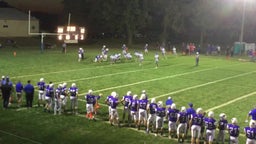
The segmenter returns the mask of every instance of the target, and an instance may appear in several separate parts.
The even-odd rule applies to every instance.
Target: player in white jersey
[[[143,54],[141,53],[139,56],[139,66],[141,66],[143,62],[144,58]]]
[[[166,51],[164,47],[162,47],[164,46],[160,47],[161,52],[163,57],[166,58]]]
[[[159,61],[159,57],[158,53],[155,53],[154,59],[155,57],[155,63],[157,69],[159,65],[159,63],[158,65]]]
[[[177,54],[175,45],[172,50],[173,51],[173,55],[175,55],[176,57]]]
[[[148,54],[148,44],[146,43],[144,47],[144,53],[147,54]]]

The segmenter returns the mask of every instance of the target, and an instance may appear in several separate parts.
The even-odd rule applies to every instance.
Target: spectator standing
[[[27,108],[31,108],[32,106],[33,99],[34,95],[34,86],[32,85],[30,79],[29,81],[28,79],[27,84],[24,88],[24,90],[26,97],[26,102]]]
[[[9,84],[9,80],[7,79],[6,78],[6,83],[1,85],[1,89],[3,98],[3,108],[6,109],[8,108],[10,95],[11,95],[12,87],[13,89],[12,85]]]

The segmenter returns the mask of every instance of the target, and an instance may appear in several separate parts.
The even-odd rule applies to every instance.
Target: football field
[[[57,48],[46,50],[41,54],[38,48],[30,47],[22,47],[16,48],[0,49],[0,75],[8,75],[14,84],[19,80],[25,85],[27,80],[31,80],[37,90],[36,84],[40,78],[44,78],[47,85],[51,80],[56,88],[58,84],[66,82],[69,88],[75,82],[79,90],[79,115],[66,114],[54,116],[52,112],[50,113],[44,112],[42,107],[37,107],[38,92],[36,91],[34,97],[34,105],[33,109],[19,108],[16,105],[16,96],[13,92],[13,102],[9,109],[3,110],[1,100],[0,119],[0,143],[84,143],[89,144],[93,143],[140,144],[154,144],[177,143],[177,140],[168,140],[167,131],[163,137],[156,137],[152,135],[147,135],[144,131],[124,126],[120,128],[111,126],[107,121],[108,117],[107,111],[107,107],[104,103],[105,99],[112,91],[116,91],[119,95],[119,99],[129,91],[140,96],[142,90],[146,90],[149,98],[156,98],[156,101],[166,101],[170,95],[179,109],[183,106],[188,107],[188,103],[192,102],[195,108],[201,107],[206,112],[212,110],[215,114],[215,119],[218,120],[220,113],[225,113],[229,122],[234,117],[238,118],[238,123],[241,132],[239,138],[240,143],[245,143],[245,137],[243,128],[249,124],[244,122],[249,111],[256,106],[256,92],[255,85],[256,63],[244,61],[239,61],[237,56],[229,59],[223,56],[206,56],[201,53],[199,66],[195,66],[195,56],[174,56],[169,52],[166,58],[162,57],[160,51],[158,51],[160,56],[159,67],[155,69],[154,55],[156,51],[150,51],[144,58],[143,64],[140,66],[136,59],[128,60],[122,59],[111,65],[109,61],[98,63],[93,62],[95,56],[100,53],[101,49],[92,45],[82,47],[85,49],[85,59],[78,63],[77,52],[78,48],[74,46],[70,46],[66,54],[61,53],[61,48]],[[85,104],[85,95],[89,89],[93,90],[95,94],[103,93],[103,97],[100,100],[101,108],[96,116],[97,122],[87,120],[84,115],[86,111]],[[117,53],[121,53],[121,49],[110,48],[109,54]],[[120,103],[119,108],[119,116],[122,121],[122,106]],[[143,51],[141,48],[135,48],[128,51],[133,54],[135,49]],[[25,98],[23,95],[23,103],[25,106]],[[13,55],[14,50],[18,55]],[[185,141],[190,142],[189,138]],[[225,138],[228,139],[228,133]]]

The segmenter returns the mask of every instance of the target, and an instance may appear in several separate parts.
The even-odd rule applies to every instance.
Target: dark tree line
[[[114,36],[126,38],[128,43],[132,43],[139,33],[149,41],[158,41],[165,42],[170,41],[174,43],[176,42],[189,41],[200,43],[228,43],[240,40],[239,39],[242,20],[243,6],[243,0],[63,0],[65,14],[72,13],[72,22],[77,24],[86,26],[88,30],[89,35],[109,34],[114,37]],[[256,21],[255,17],[256,9],[256,2],[247,2],[246,5],[244,42],[255,42],[256,30]]]

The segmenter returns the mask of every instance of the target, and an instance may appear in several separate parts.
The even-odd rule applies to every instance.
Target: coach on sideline
[[[25,96],[26,94],[26,100],[27,108],[31,108],[32,106],[33,99],[34,95],[34,86],[32,85],[30,79],[29,81],[28,79],[27,84],[24,88]]]
[[[11,95],[11,93],[13,88],[11,84],[10,86],[9,79],[7,79],[5,83],[2,83],[1,88],[3,99],[3,108],[6,109],[8,108],[9,103],[9,99]]]

